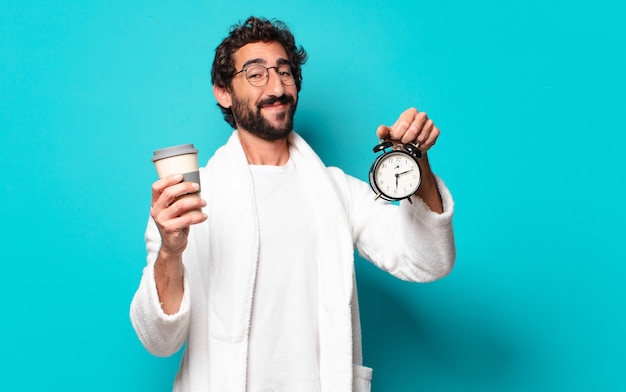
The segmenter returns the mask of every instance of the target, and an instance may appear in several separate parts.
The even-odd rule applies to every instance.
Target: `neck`
[[[238,136],[249,164],[254,165],[263,165],[282,166],[286,165],[289,159],[289,148],[287,138],[281,139],[274,141],[268,141],[252,134],[246,130],[238,129]]]

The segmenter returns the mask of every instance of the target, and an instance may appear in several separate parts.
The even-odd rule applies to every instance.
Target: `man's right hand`
[[[199,198],[191,197],[182,198],[180,197],[199,191],[199,185],[192,182],[182,182],[183,178],[182,174],[176,174],[158,180],[152,184],[152,205],[150,214],[156,223],[162,239],[161,252],[165,252],[169,256],[181,255],[187,244],[187,238],[190,226],[205,221],[208,217],[199,210],[206,205],[205,201]]]

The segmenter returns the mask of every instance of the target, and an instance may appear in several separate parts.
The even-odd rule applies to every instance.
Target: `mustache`
[[[259,109],[264,106],[268,105],[272,105],[276,103],[285,104],[294,104],[295,101],[293,96],[285,94],[279,97],[270,97],[262,100],[258,102],[257,107]]]

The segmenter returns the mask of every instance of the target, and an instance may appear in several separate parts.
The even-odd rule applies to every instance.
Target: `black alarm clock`
[[[390,201],[398,201],[403,199],[407,199],[417,191],[421,183],[422,176],[420,166],[418,162],[423,156],[417,145],[412,143],[406,144],[391,140],[385,140],[373,148],[373,152],[376,153],[383,151],[383,153],[376,158],[372,164],[369,171],[369,182],[372,189],[376,194],[376,199],[381,198]]]

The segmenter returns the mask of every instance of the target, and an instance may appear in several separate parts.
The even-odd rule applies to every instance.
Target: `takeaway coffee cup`
[[[200,185],[200,178],[198,168],[198,150],[194,148],[194,144],[185,144],[174,146],[161,149],[154,151],[152,158],[159,178],[163,178],[173,174],[183,174],[183,182],[194,182]],[[181,197],[200,197],[200,191],[195,193],[186,195]]]

